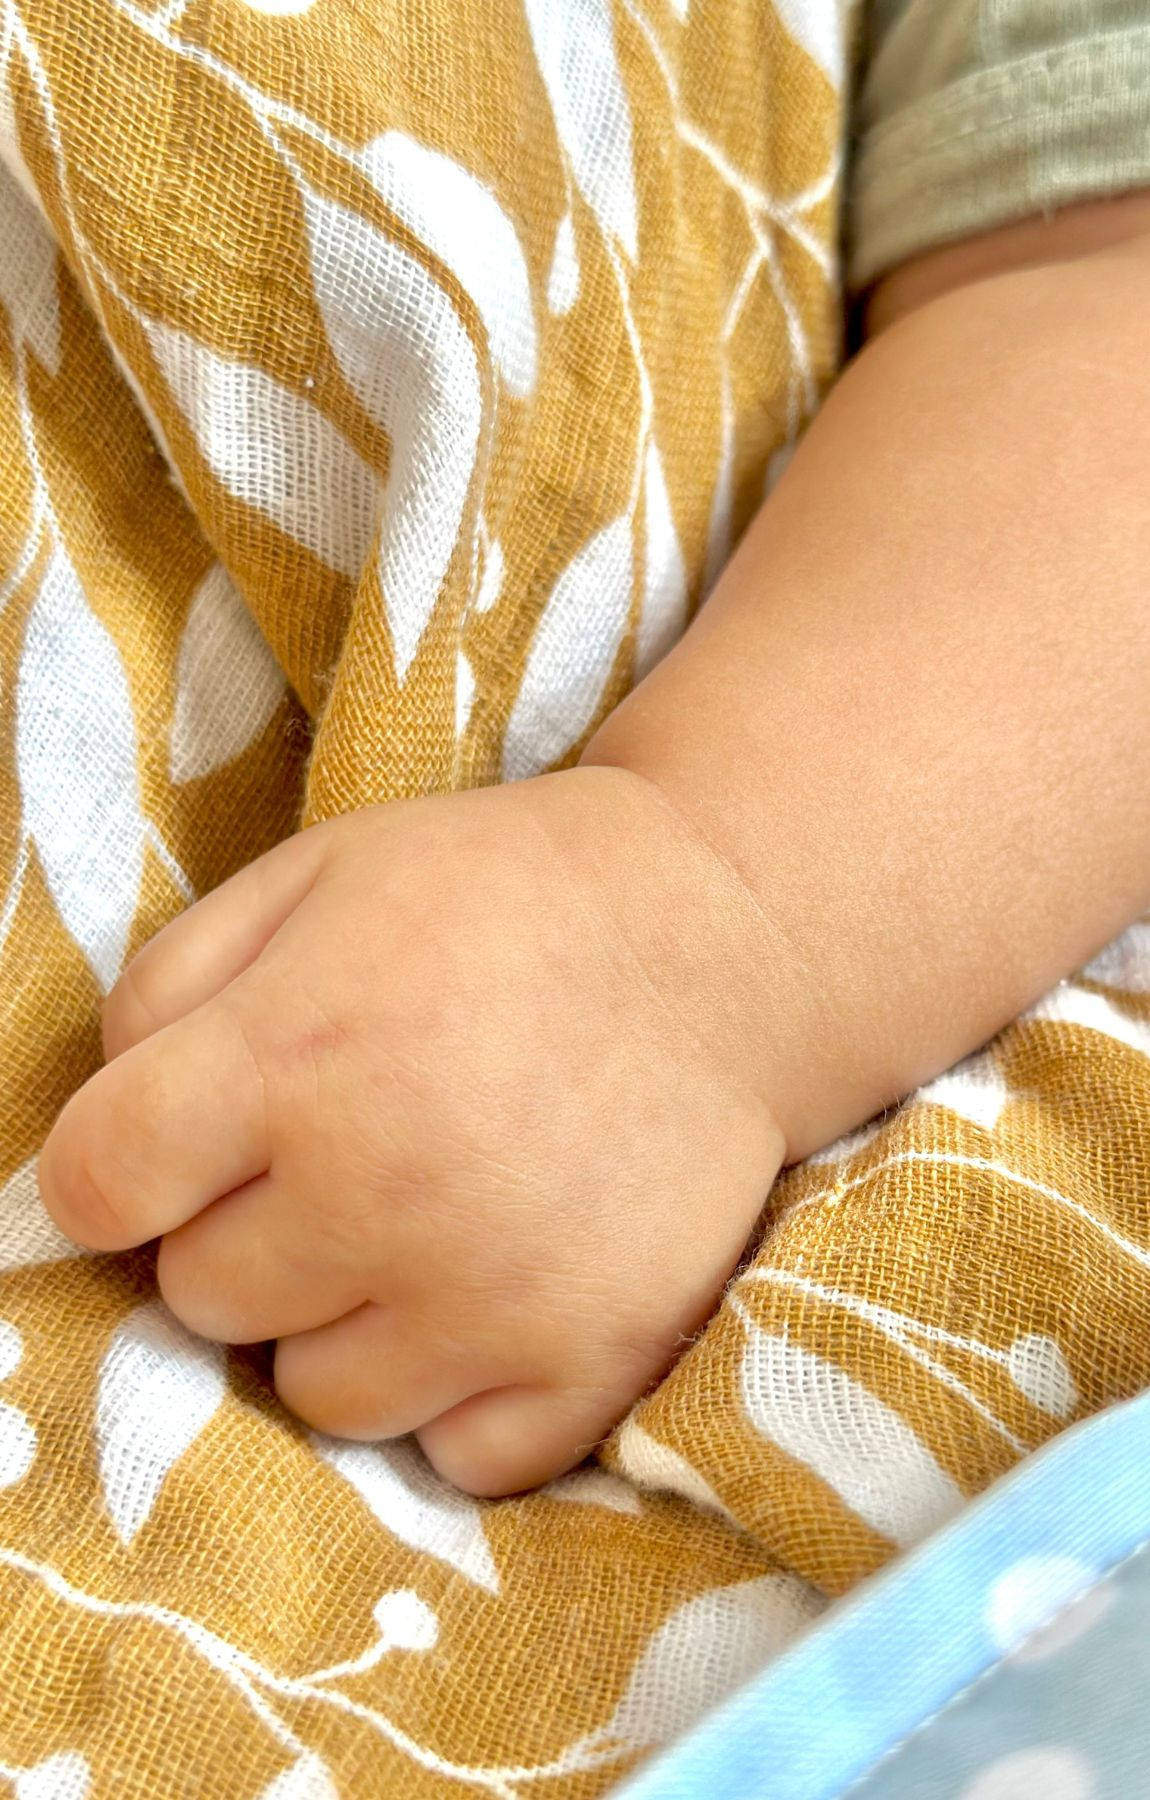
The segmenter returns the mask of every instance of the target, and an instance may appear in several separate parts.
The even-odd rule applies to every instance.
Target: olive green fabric
[[[855,149],[848,207],[848,277],[860,289],[891,265],[936,245],[1079,200],[1118,193],[1150,182],[1150,7],[1145,0],[901,0],[872,0],[865,11],[854,118]]]

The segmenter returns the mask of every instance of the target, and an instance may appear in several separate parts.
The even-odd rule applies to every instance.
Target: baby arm
[[[109,1063],[69,1102],[43,1150],[40,1181],[48,1211],[77,1241],[111,1251],[159,1237],[158,1283],[189,1327],[231,1343],[276,1338],[275,1383],[286,1404],[317,1428],[369,1440],[413,1430],[439,1471],[478,1493],[503,1493],[544,1480],[580,1459],[714,1308],[780,1165],[816,1148],[969,1050],[1131,919],[1150,900],[1150,549],[1145,207],[1105,208],[1102,246],[1072,214],[1048,228],[1037,261],[1008,232],[986,245],[898,276],[874,300],[875,319],[896,318],[848,369],[686,640],[605,723],[578,768],[508,787],[365,809],[286,841],[172,923],[145,948],[110,996],[104,1024]]]
[[[647,776],[740,875],[765,920],[754,949],[756,991],[767,996],[753,1058],[792,1161],[816,1149],[978,1045],[1150,904],[1150,198],[1137,194],[988,234],[908,264],[872,295],[868,318],[879,334],[844,373],[686,639],[604,725],[587,756]]]

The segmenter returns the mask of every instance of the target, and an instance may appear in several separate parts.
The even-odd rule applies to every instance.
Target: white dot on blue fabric
[[[1096,1792],[1096,1782],[1090,1766],[1078,1752],[1066,1746],[1046,1746],[1019,1750],[997,1759],[982,1770],[962,1791],[960,1800],[1092,1800]]]
[[[1004,1653],[1010,1653],[1065,1607],[1088,1590],[1094,1579],[1093,1570],[1074,1557],[1054,1555],[1027,1557],[1015,1563],[991,1585],[986,1599],[985,1621],[988,1632],[996,1647]]]

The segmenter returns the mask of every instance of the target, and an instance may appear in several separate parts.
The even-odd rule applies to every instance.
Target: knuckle
[[[179,1253],[173,1251],[173,1238],[169,1236],[161,1240],[157,1257],[155,1274],[160,1296],[171,1311],[183,1323],[193,1329],[197,1329],[194,1319],[189,1315],[195,1312],[194,1295],[189,1290],[186,1269]]]
[[[157,1258],[156,1277],[161,1297],[172,1312],[184,1325],[201,1336],[221,1342],[237,1342],[242,1340],[242,1327],[225,1286],[217,1280],[206,1279],[202,1260],[176,1232],[165,1237],[161,1242]]]
[[[144,969],[146,959],[140,955],[128,965],[104,1000],[101,1011],[101,1028],[105,1058],[111,1060],[136,1043],[155,1032],[163,1024],[163,1012],[150,988]]]
[[[263,1113],[265,1139],[271,1140],[271,1087],[280,1085],[267,1042],[256,1021],[232,1000],[222,999],[215,1003],[216,1014],[230,1029],[246,1066],[246,1076],[250,1092],[257,1097]]]
[[[274,1361],[273,1383],[278,1399],[289,1412],[313,1429],[336,1436],[347,1435],[340,1428],[338,1420],[333,1419],[329,1401],[315,1392],[310,1383],[301,1374],[295,1359],[284,1356],[285,1342],[281,1341],[277,1346]]]
[[[383,1397],[359,1391],[357,1383],[315,1379],[316,1371],[310,1367],[305,1345],[298,1345],[288,1338],[280,1341],[275,1352],[274,1385],[281,1403],[305,1424],[328,1435],[359,1441],[377,1441],[396,1435],[396,1431],[390,1428]]]
[[[463,1414],[445,1415],[420,1428],[415,1435],[425,1456],[440,1477],[466,1493],[481,1497],[497,1497],[512,1493],[526,1485],[520,1465],[521,1458],[514,1451],[488,1441],[483,1429],[477,1429],[466,1408]]]

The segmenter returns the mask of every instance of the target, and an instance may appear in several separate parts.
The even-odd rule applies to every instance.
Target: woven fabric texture
[[[151,1254],[79,1254],[44,1219],[34,1158],[60,1104],[98,1064],[98,1004],[126,960],[170,915],[299,825],[368,802],[515,777],[573,760],[599,720],[682,629],[836,371],[836,238],[844,53],[838,9],[819,0],[440,0],[0,0],[0,1772],[21,1799],[596,1796],[796,1635],[821,1609],[1069,1421],[1144,1384],[1150,1371],[1150,931],[1137,929],[976,1060],[778,1185],[745,1263],[708,1330],[588,1467],[532,1496],[480,1506],[439,1484],[410,1445],[348,1445],[310,1435],[276,1405],[263,1350],[227,1352],[185,1333],[156,1299]]]

